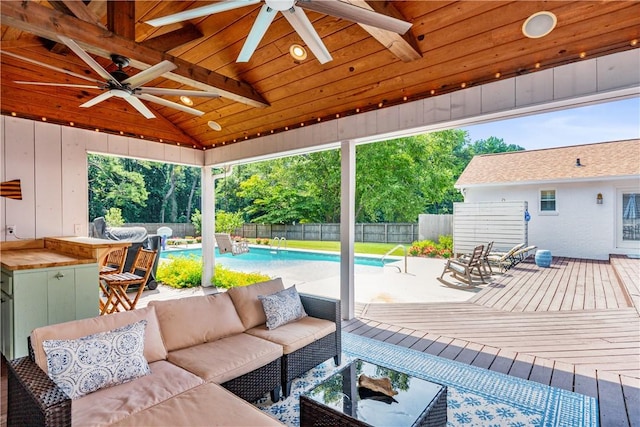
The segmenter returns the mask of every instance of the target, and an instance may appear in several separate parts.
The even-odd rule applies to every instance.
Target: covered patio
[[[213,268],[214,168],[310,151],[341,148],[342,161],[340,301],[347,331],[595,396],[600,400],[602,425],[637,425],[638,372],[637,264],[622,260],[630,302],[614,287],[610,267],[563,259],[568,285],[593,278],[594,288],[568,287],[560,303],[550,286],[562,283],[564,274],[526,279],[530,265],[520,265],[503,288],[487,288],[470,302],[439,305],[356,305],[354,297],[354,202],[356,145],[488,121],[635,97],[640,95],[638,39],[640,35],[640,5],[635,2],[424,2],[349,2],[413,24],[404,36],[315,11],[309,12],[313,25],[334,59],[323,63],[311,54],[307,60],[291,59],[288,48],[295,42],[305,44],[284,19],[277,17],[248,62],[235,62],[261,7],[258,1],[230,12],[212,14],[157,28],[146,22],[197,6],[191,2],[94,1],[88,3],[69,1],[2,1],[0,7],[2,22],[0,149],[0,180],[22,180],[23,201],[0,199],[0,241],[16,239],[3,232],[9,224],[17,226],[17,236],[28,239],[50,236],[87,235],[87,152],[93,152],[202,167],[204,283],[209,283]],[[70,50],[72,40],[102,67],[114,70],[111,54],[128,56],[131,66],[124,69],[132,76],[166,60],[177,66],[148,83],[159,89],[199,90],[210,95],[192,100],[201,115],[161,103],[149,107],[156,120],[147,120],[134,105],[117,98],[79,108],[100,93],[73,87],[46,87],[46,83],[76,85],[97,70]],[[496,332],[506,323],[518,325],[515,335],[534,325],[569,325],[562,338],[576,337],[576,349],[548,346],[543,339],[526,348]],[[524,35],[523,23],[545,6],[557,17],[557,27],[543,38]],[[584,338],[594,327],[594,315],[606,326],[599,335]],[[450,320],[439,324],[428,321],[436,311]],[[616,352],[615,369],[599,369],[600,363],[611,361]],[[540,300],[534,308],[523,303],[531,296]],[[595,283],[612,285],[597,292]]]
[[[640,419],[640,410],[636,404],[640,396],[640,345],[639,314],[640,260],[615,255],[610,262],[555,258],[551,268],[541,268],[530,262],[520,264],[507,274],[494,276],[494,280],[466,302],[396,303],[356,303],[356,318],[343,323],[343,331],[451,360],[597,398],[599,403],[599,421],[602,426],[637,426]],[[141,300],[141,307],[156,299],[179,298],[195,294],[192,290],[158,292],[146,291]],[[6,380],[3,381],[2,417],[6,417]],[[203,288],[197,292],[211,292]],[[435,278],[424,278],[436,282]]]

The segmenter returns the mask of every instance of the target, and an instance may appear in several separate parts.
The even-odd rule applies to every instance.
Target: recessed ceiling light
[[[193,101],[187,96],[180,96],[180,101],[184,104],[188,106],[193,106]]]
[[[212,129],[216,131],[221,131],[222,128],[221,125],[214,121],[208,121],[208,126]]]
[[[290,54],[295,60],[300,61],[305,60],[307,57],[307,53],[306,49],[302,46],[298,44],[292,44],[290,47],[289,52]]]
[[[525,21],[522,27],[522,31],[525,36],[529,38],[540,38],[545,36],[551,32],[555,27],[557,23],[557,18],[552,12],[546,11],[542,11],[533,14]]]

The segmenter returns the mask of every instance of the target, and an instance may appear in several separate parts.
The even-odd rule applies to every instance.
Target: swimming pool
[[[266,247],[264,248],[252,246],[249,252],[241,255],[233,256],[231,253],[219,254],[217,247],[215,253],[216,262],[224,265],[228,267],[251,264],[257,267],[274,268],[281,266],[287,266],[303,262],[340,262],[340,255],[334,253],[289,249],[272,250]],[[197,258],[201,258],[202,254],[201,248],[173,250],[161,251],[160,258],[168,258],[172,256],[186,257],[193,256]],[[383,263],[380,256],[369,257],[365,256],[354,256],[354,264],[361,265],[379,267],[383,267]],[[398,260],[387,258],[384,264]]]

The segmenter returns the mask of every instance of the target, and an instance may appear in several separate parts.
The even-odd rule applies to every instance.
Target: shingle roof
[[[640,139],[636,139],[545,149],[482,155],[475,156],[463,172],[456,183],[456,187],[489,184],[499,184],[525,182],[579,180],[584,179],[623,176],[640,176]],[[581,167],[576,167],[576,159],[580,159]]]

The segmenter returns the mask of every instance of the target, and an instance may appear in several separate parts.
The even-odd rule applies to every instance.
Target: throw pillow
[[[294,286],[269,295],[259,295],[258,298],[261,302],[266,316],[266,325],[268,329],[274,329],[283,325],[307,316],[295,286]]]
[[[46,340],[42,343],[47,359],[48,375],[71,399],[75,399],[100,389],[124,383],[151,373],[148,364],[143,354],[145,329],[147,321],[143,320],[109,331],[90,335],[72,340]]]

